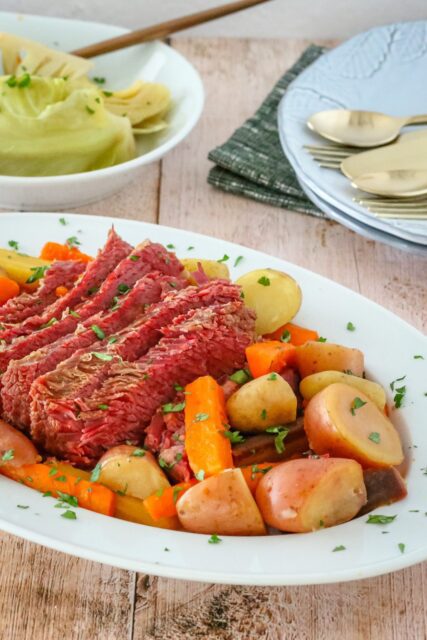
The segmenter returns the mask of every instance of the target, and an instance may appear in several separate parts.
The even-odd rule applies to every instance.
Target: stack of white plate
[[[378,218],[354,201],[355,195],[361,195],[339,171],[319,167],[303,146],[328,144],[308,128],[306,123],[309,116],[319,111],[340,108],[378,111],[397,116],[403,116],[427,113],[427,85],[426,79],[427,59],[427,21],[389,25],[373,29],[351,39],[335,49],[322,56],[302,73],[297,78],[290,86],[279,106],[279,132],[284,151],[295,171],[302,187],[310,199],[330,217],[366,237],[411,251],[427,255],[427,221],[403,220]]]

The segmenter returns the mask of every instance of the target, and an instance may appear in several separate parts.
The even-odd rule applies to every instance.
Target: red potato
[[[296,348],[296,359],[297,367],[302,378],[323,371],[341,371],[346,373],[350,373],[355,376],[363,376],[364,368],[364,355],[360,350],[326,342],[308,341],[303,345]]]
[[[335,383],[327,387],[313,397],[309,402],[305,410],[304,419],[304,426],[310,446],[316,453],[321,454],[328,453],[334,456],[353,458],[366,467],[383,467],[399,465],[404,458],[399,434],[392,423],[364,393],[351,386],[340,383]],[[358,408],[354,405],[356,398],[364,404]]]
[[[21,432],[0,419],[0,472],[30,464],[38,463],[42,459],[32,442]]]
[[[241,469],[234,468],[226,470],[199,483],[188,490],[178,499],[177,504],[178,517],[185,530],[196,533],[226,535],[266,535],[265,526],[258,508],[242,473]]]
[[[304,533],[325,527],[329,527],[351,520],[366,502],[366,491],[363,479],[363,471],[361,465],[352,460],[336,458],[303,458],[282,463],[276,466],[263,476],[256,491],[256,500],[263,518],[267,524],[285,532]]]

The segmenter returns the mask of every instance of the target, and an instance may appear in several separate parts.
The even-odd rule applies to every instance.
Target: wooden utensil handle
[[[237,1],[179,18],[174,19],[132,32],[78,49],[72,52],[75,55],[85,58],[90,58],[107,53],[125,48],[143,42],[166,38],[170,34],[228,15],[250,7],[270,1],[271,0],[239,0]]]

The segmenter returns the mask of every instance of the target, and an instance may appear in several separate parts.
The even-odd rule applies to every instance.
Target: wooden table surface
[[[323,586],[258,588],[214,585],[178,581],[137,574],[70,557],[8,535],[0,534],[0,639],[5,640],[184,640],[260,640],[329,639],[421,640],[427,638],[427,563],[390,575],[362,581]],[[135,183],[110,199],[84,208],[82,212],[144,220],[200,232],[253,247],[299,264],[333,279],[384,305],[421,330],[427,327],[427,259],[413,256],[365,239],[335,223],[277,209],[218,192],[206,184],[208,150],[224,141],[256,108],[285,69],[293,63],[309,42],[282,40],[243,40],[179,39],[172,43],[198,67],[206,87],[206,107],[200,122],[191,135],[164,160],[145,169]]]

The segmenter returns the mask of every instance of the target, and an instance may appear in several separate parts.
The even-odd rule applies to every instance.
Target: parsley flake
[[[17,507],[21,509],[28,509],[29,507],[29,505],[22,505],[18,504]]]
[[[163,413],[173,413],[182,411],[185,407],[185,400],[184,402],[173,404],[174,403],[169,403],[162,405],[162,409]]]
[[[236,258],[233,266],[236,267],[244,260],[244,257],[240,255]]]
[[[349,331],[354,332],[356,329],[355,325],[351,322],[348,322],[346,326],[346,329]]]
[[[59,223],[64,226],[66,226],[68,224],[65,218],[64,217],[60,217],[62,218],[59,218]]]
[[[66,239],[66,244],[69,246],[67,247],[73,248],[82,244],[76,236],[72,236]]]
[[[179,497],[179,493],[183,491],[184,490],[183,487],[181,487],[177,485],[173,489],[173,502],[175,505]]]
[[[120,283],[117,288],[118,292],[122,295],[127,293],[128,291],[129,293],[130,288],[127,284],[123,283]]]
[[[338,545],[340,546],[337,546],[331,551],[336,552],[337,552],[345,550],[347,548],[343,545]]]
[[[327,342],[327,338],[321,336],[316,340],[319,342],[323,343]]]
[[[223,263],[229,260],[229,256],[226,254],[224,254],[222,258],[216,261],[219,263]]]
[[[10,461],[14,459],[14,449],[9,449],[4,452],[1,458],[2,463],[3,462],[7,462]]]
[[[371,432],[368,437],[371,441],[377,444],[379,444],[381,440],[381,438],[380,433],[376,432]]]
[[[101,340],[105,339],[105,334],[103,330],[97,325],[94,324],[90,326],[92,330],[99,340]]]
[[[418,355],[414,355],[413,358],[416,359],[423,359],[423,360],[425,359],[423,355],[417,354]]]
[[[104,77],[94,77],[92,78],[93,82],[94,82],[98,84],[105,84],[106,80],[106,78]]]
[[[95,114],[95,110],[90,107],[88,106],[90,105],[86,105],[85,108],[87,112],[91,115]]]
[[[13,240],[9,240],[8,243],[9,246],[13,249],[17,251],[19,250],[19,245],[17,241]]]
[[[140,256],[136,255],[131,255],[130,258],[131,261],[135,262],[139,260],[140,258]]]
[[[237,444],[245,441],[245,437],[242,436],[239,431],[234,431],[226,430],[221,432],[223,436],[230,440],[231,444]]]
[[[95,352],[91,352],[91,355],[95,356],[98,359],[102,361],[111,361],[113,358],[113,356],[109,354],[105,353]]]
[[[205,421],[209,419],[209,414],[205,413],[197,413],[195,416],[194,421],[197,422]]]
[[[66,519],[75,520],[77,519],[77,516],[75,512],[70,510],[66,510],[65,512],[61,514],[61,518],[62,517]]]
[[[267,379],[267,380],[272,381],[278,380],[277,379],[277,373],[271,372],[273,373],[270,373]]]
[[[285,330],[282,334],[280,338],[280,341],[284,343],[289,343],[291,339],[291,332],[290,334],[289,330]]]
[[[403,554],[405,551],[405,544],[403,543],[398,543],[398,547],[401,553]]]
[[[44,265],[46,266],[32,267],[30,270],[34,272],[30,275],[26,281],[26,284],[31,284],[36,282],[42,278],[43,278],[45,273],[49,267],[49,265]]]
[[[203,481],[205,478],[205,471],[202,469],[195,474],[195,476],[198,481]]]
[[[360,398],[359,397],[355,397],[351,405],[350,411],[353,416],[357,415],[356,414],[355,412],[362,407],[367,404],[367,403]]]
[[[222,539],[217,536],[219,535],[215,534],[212,534],[209,539],[208,542],[210,544],[217,544],[222,542]]]
[[[231,375],[229,377],[230,380],[237,383],[238,384],[242,385],[249,381],[252,377],[247,369],[242,369],[237,371]]]
[[[131,456],[136,457],[144,457],[146,453],[144,449],[140,448],[136,448],[132,453]]]
[[[109,409],[109,405],[107,404],[99,404],[98,407],[98,409],[103,410],[107,410]]]
[[[270,286],[270,280],[268,277],[264,276],[263,276],[259,278],[257,282],[261,285],[264,286]]]
[[[290,429],[284,427],[278,426],[271,426],[266,429],[266,432],[275,434],[274,442],[277,453],[283,453],[285,450],[285,446],[283,441],[288,434]]]
[[[369,515],[367,520],[366,523],[371,524],[376,524],[383,525],[388,524],[392,522],[396,519],[397,515],[391,516],[376,514],[374,515]]]

